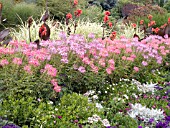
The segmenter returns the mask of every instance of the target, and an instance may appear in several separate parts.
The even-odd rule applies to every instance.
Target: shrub
[[[83,12],[81,16],[80,17],[81,19],[86,20],[87,19],[88,20],[89,19],[93,22],[102,22],[103,20],[104,13],[103,15],[102,10],[103,9],[97,6],[89,6],[88,8],[82,9],[82,13]]]
[[[34,4],[30,4],[22,2],[17,4],[14,4],[13,1],[9,1],[7,2],[4,0],[1,2],[3,3],[3,7],[2,16],[3,18],[7,18],[7,24],[3,24],[6,26],[6,25],[9,26],[10,25],[14,26],[18,24],[22,24],[21,23],[20,17],[24,22],[27,21],[28,17],[32,16],[36,19],[38,18],[41,12],[41,8],[39,8]]]
[[[156,22],[156,25],[154,25],[154,28],[159,27],[160,27],[166,23],[167,23],[168,19],[170,16],[170,14],[169,13],[165,13],[164,15],[157,13],[159,14],[153,13],[150,14],[153,16],[152,20]],[[138,17],[137,15],[136,19],[136,23],[137,21],[139,24],[140,20],[144,20],[144,24],[148,25],[149,21],[150,22],[147,16],[143,17]]]
[[[55,19],[61,20],[65,19],[66,14],[73,11],[72,6],[70,2],[70,0],[60,1],[62,0],[48,0],[48,8],[51,14],[53,15]],[[37,0],[37,5],[41,7],[41,8],[45,7],[45,0]],[[86,6],[83,4],[86,4],[86,0],[83,0],[79,1],[78,7],[80,8]]]
[[[32,127],[39,128],[37,127],[40,121],[37,117],[39,116],[37,115],[43,115],[43,118],[41,119],[45,119],[42,121],[49,121],[49,123],[51,123],[50,120],[54,121],[53,120],[52,116],[55,111],[54,108],[50,102],[51,101],[42,102],[44,101],[38,101],[32,97],[28,96],[29,97],[23,97],[17,98],[17,99],[12,96],[8,96],[8,98],[3,100],[1,104],[0,102],[0,116],[9,120],[7,121],[11,121],[18,125],[22,127],[23,126],[27,127]],[[54,122],[52,123],[54,124]],[[52,126],[54,127],[54,125]]]
[[[122,114],[118,113],[116,114],[111,118],[111,122],[113,125],[117,125],[117,121],[120,128],[124,128],[128,127],[131,128],[129,127],[134,128],[138,127],[138,125],[137,121],[127,115]]]
[[[88,119],[87,118],[92,116],[94,114],[99,114],[98,109],[97,109],[95,104],[94,103],[90,103],[88,102],[88,98],[80,94],[74,93],[70,94],[66,94],[61,98],[61,102],[58,108],[57,115],[58,115],[62,116],[62,120],[71,121],[77,120],[80,122],[78,123],[83,123],[83,122]]]
[[[169,12],[170,12],[170,1],[167,1],[164,5],[163,7]]]
[[[145,5],[147,6],[142,6],[133,10],[132,10],[127,19],[129,20],[127,21],[137,22],[135,21],[139,18],[137,17],[146,17],[150,14],[156,14],[154,15],[161,14],[159,15],[164,15],[168,12],[166,10],[158,6],[157,6]]]
[[[0,115],[1,117],[5,117],[9,120],[19,125],[20,126],[21,126],[27,123],[30,125],[29,123],[32,122],[35,115],[34,114],[34,109],[36,105],[33,102],[33,98],[29,97],[30,98],[26,97],[28,98],[15,99],[14,97],[10,96],[8,98],[3,100],[3,101],[0,105]]]

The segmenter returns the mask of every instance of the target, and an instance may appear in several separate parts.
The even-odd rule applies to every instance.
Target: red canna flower
[[[76,17],[78,17],[82,14],[82,10],[80,9],[79,9],[74,12],[74,13]]]
[[[67,19],[72,19],[72,14],[70,13],[69,12],[66,16]]]
[[[151,21],[153,17],[153,16],[149,14],[148,17],[149,20]]]
[[[44,24],[40,27],[39,32],[41,36],[43,36],[47,34],[47,30]]]
[[[148,27],[156,25],[156,22],[154,21],[150,21],[150,23],[148,23]]]
[[[141,26],[144,22],[144,20],[140,20],[140,24]]]
[[[108,22],[109,27],[111,28],[112,26],[112,22]]]
[[[74,0],[74,5],[77,5],[78,4],[78,0]]]
[[[104,18],[104,22],[105,24],[108,20],[109,22],[109,18],[108,15],[105,15]]]
[[[154,32],[157,33],[158,33],[160,29],[157,27]]]
[[[134,23],[132,25],[133,28],[136,28],[137,25]]]
[[[112,35],[117,36],[115,35],[117,34],[115,30],[113,33],[112,31]]]
[[[157,34],[158,33],[160,29],[158,27],[154,29],[153,27],[152,30],[152,31],[156,33]]]
[[[168,19],[168,24],[170,24],[170,16]]]
[[[162,29],[166,27],[168,25],[166,23],[160,27]]]
[[[109,11],[105,11],[105,15],[109,16],[111,13]]]
[[[116,32],[115,31],[110,34],[110,39],[113,40],[116,38]]]

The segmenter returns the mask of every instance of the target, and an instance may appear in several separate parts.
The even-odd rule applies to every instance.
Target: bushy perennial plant
[[[153,69],[164,63],[164,59],[169,52],[170,43],[169,39],[165,39],[157,36],[151,36],[140,42],[136,39],[128,39],[124,38],[117,40],[112,41],[108,39],[103,40],[101,39],[93,39],[88,43],[83,36],[79,35],[70,35],[68,38],[65,33],[61,31],[60,35],[60,40],[52,41],[40,41],[41,48],[38,50],[36,44],[32,43],[28,44],[24,41],[11,41],[8,47],[0,47],[1,54],[1,58],[0,62],[2,67],[1,71],[21,73],[20,78],[24,72],[31,75],[40,72],[41,75],[40,78],[44,78],[51,82],[55,88],[58,93],[61,89],[56,83],[58,82],[54,80],[58,74],[62,73],[62,68],[68,65],[75,71],[78,71],[83,74],[93,73],[98,74],[103,73],[104,77],[109,76],[111,80],[118,80],[113,76],[117,76],[121,78],[126,77],[133,78],[135,74],[143,74],[149,72]],[[48,77],[44,77],[47,75]],[[17,72],[15,71],[20,70]]]

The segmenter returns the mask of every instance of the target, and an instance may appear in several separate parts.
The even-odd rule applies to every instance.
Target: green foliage
[[[75,8],[72,7],[70,0],[63,0],[65,1],[59,0],[48,0],[48,1],[47,5],[50,12],[56,19],[61,20],[65,19],[66,14],[70,12],[73,13],[75,9]],[[37,5],[41,7],[42,8],[44,7],[45,10],[45,4],[46,6],[45,0],[37,0]],[[84,7],[86,4],[86,0],[81,0],[80,2],[79,0],[78,7],[79,8]]]
[[[87,118],[92,116],[93,114],[97,114],[99,113],[97,107],[96,109],[96,105],[94,103],[90,103],[88,102],[88,98],[80,94],[74,93],[70,94],[66,94],[61,98],[61,102],[58,108],[57,114],[61,116],[62,116],[62,121],[72,121],[77,120],[80,122],[78,123],[83,123],[83,122],[88,119]]]
[[[118,114],[116,114],[111,118],[111,122],[114,126],[115,125],[119,124],[119,127],[122,128],[137,128],[138,126],[138,125],[137,121],[127,115],[116,113]]]
[[[34,119],[34,109],[36,108],[36,104],[33,103],[33,98],[29,97],[25,98],[24,97],[20,99],[15,99],[14,97],[10,96],[8,98],[3,100],[3,101],[0,105],[0,115],[1,117],[5,117],[17,124],[21,126],[24,124],[32,122]]]
[[[14,26],[18,24],[22,24],[21,23],[20,17],[24,22],[27,21],[28,17],[33,16],[35,20],[36,19],[40,17],[39,16],[42,10],[34,4],[30,4],[23,2],[16,4],[14,4],[12,0],[6,1],[7,0],[2,0],[3,6],[2,16],[4,20],[5,18],[7,19],[7,23],[3,25],[12,26]]]
[[[168,22],[168,17],[169,19],[170,15],[169,13],[165,13],[164,15],[157,13],[151,13],[151,14],[153,17],[153,21],[157,22],[155,23],[157,24],[153,26],[155,27],[153,28],[160,27],[166,23]],[[137,15],[136,19],[137,19],[136,23],[137,21],[139,24],[140,20],[144,20],[144,24],[148,25],[149,21],[150,22],[147,16],[143,17],[138,17]]]
[[[170,12],[170,1],[167,1],[163,7],[169,12]]]
[[[82,13],[83,12],[81,16],[79,17],[84,20],[89,19],[93,22],[99,22],[99,23],[103,21],[103,20],[104,13],[102,13],[102,8],[97,6],[90,6],[87,8],[82,9]]]
[[[25,126],[23,125],[30,127],[38,128],[42,125],[39,125],[40,121],[38,117],[39,116],[41,116],[41,119],[46,122],[49,121],[50,124],[52,120],[53,124],[54,124],[53,120],[52,115],[55,111],[53,106],[49,100],[46,104],[46,102],[40,101],[39,102],[35,99],[33,97],[27,96],[29,97],[24,97],[16,99],[15,97],[11,96],[7,97],[9,98],[3,100],[1,104],[0,102],[0,116],[4,118],[6,118],[10,121],[11,121],[20,126]],[[42,121],[41,123],[43,123]]]

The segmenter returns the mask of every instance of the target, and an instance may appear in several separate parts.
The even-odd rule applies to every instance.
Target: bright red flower
[[[157,34],[158,33],[160,29],[158,27],[154,29],[153,27],[152,30],[152,31],[156,33]]]
[[[105,15],[109,16],[111,13],[109,11],[105,11]]]
[[[141,26],[144,22],[144,20],[140,20],[140,24]]]
[[[105,15],[104,18],[104,22],[105,24],[108,20],[109,22],[109,18],[108,15]]]
[[[72,14],[70,13],[69,12],[66,16],[67,19],[72,19]]]
[[[170,16],[168,19],[168,24],[170,24]]]
[[[150,23],[148,23],[148,27],[156,25],[156,22],[154,21],[150,21]]]
[[[76,17],[78,17],[82,14],[82,10],[80,9],[79,9],[74,12],[74,13]]]
[[[151,21],[153,17],[153,16],[149,14],[148,17],[149,20]]]
[[[110,34],[110,39],[113,40],[116,38],[116,32],[115,31]]]
[[[117,33],[114,31],[113,33],[112,31],[112,35],[116,36]]]
[[[168,25],[166,23],[160,27],[162,29],[166,27]]]
[[[112,23],[113,22],[108,22],[109,27],[111,28],[113,26]]]
[[[78,0],[74,0],[74,5],[77,5],[78,4]]]
[[[136,28],[137,25],[134,23],[132,25],[133,28]]]

